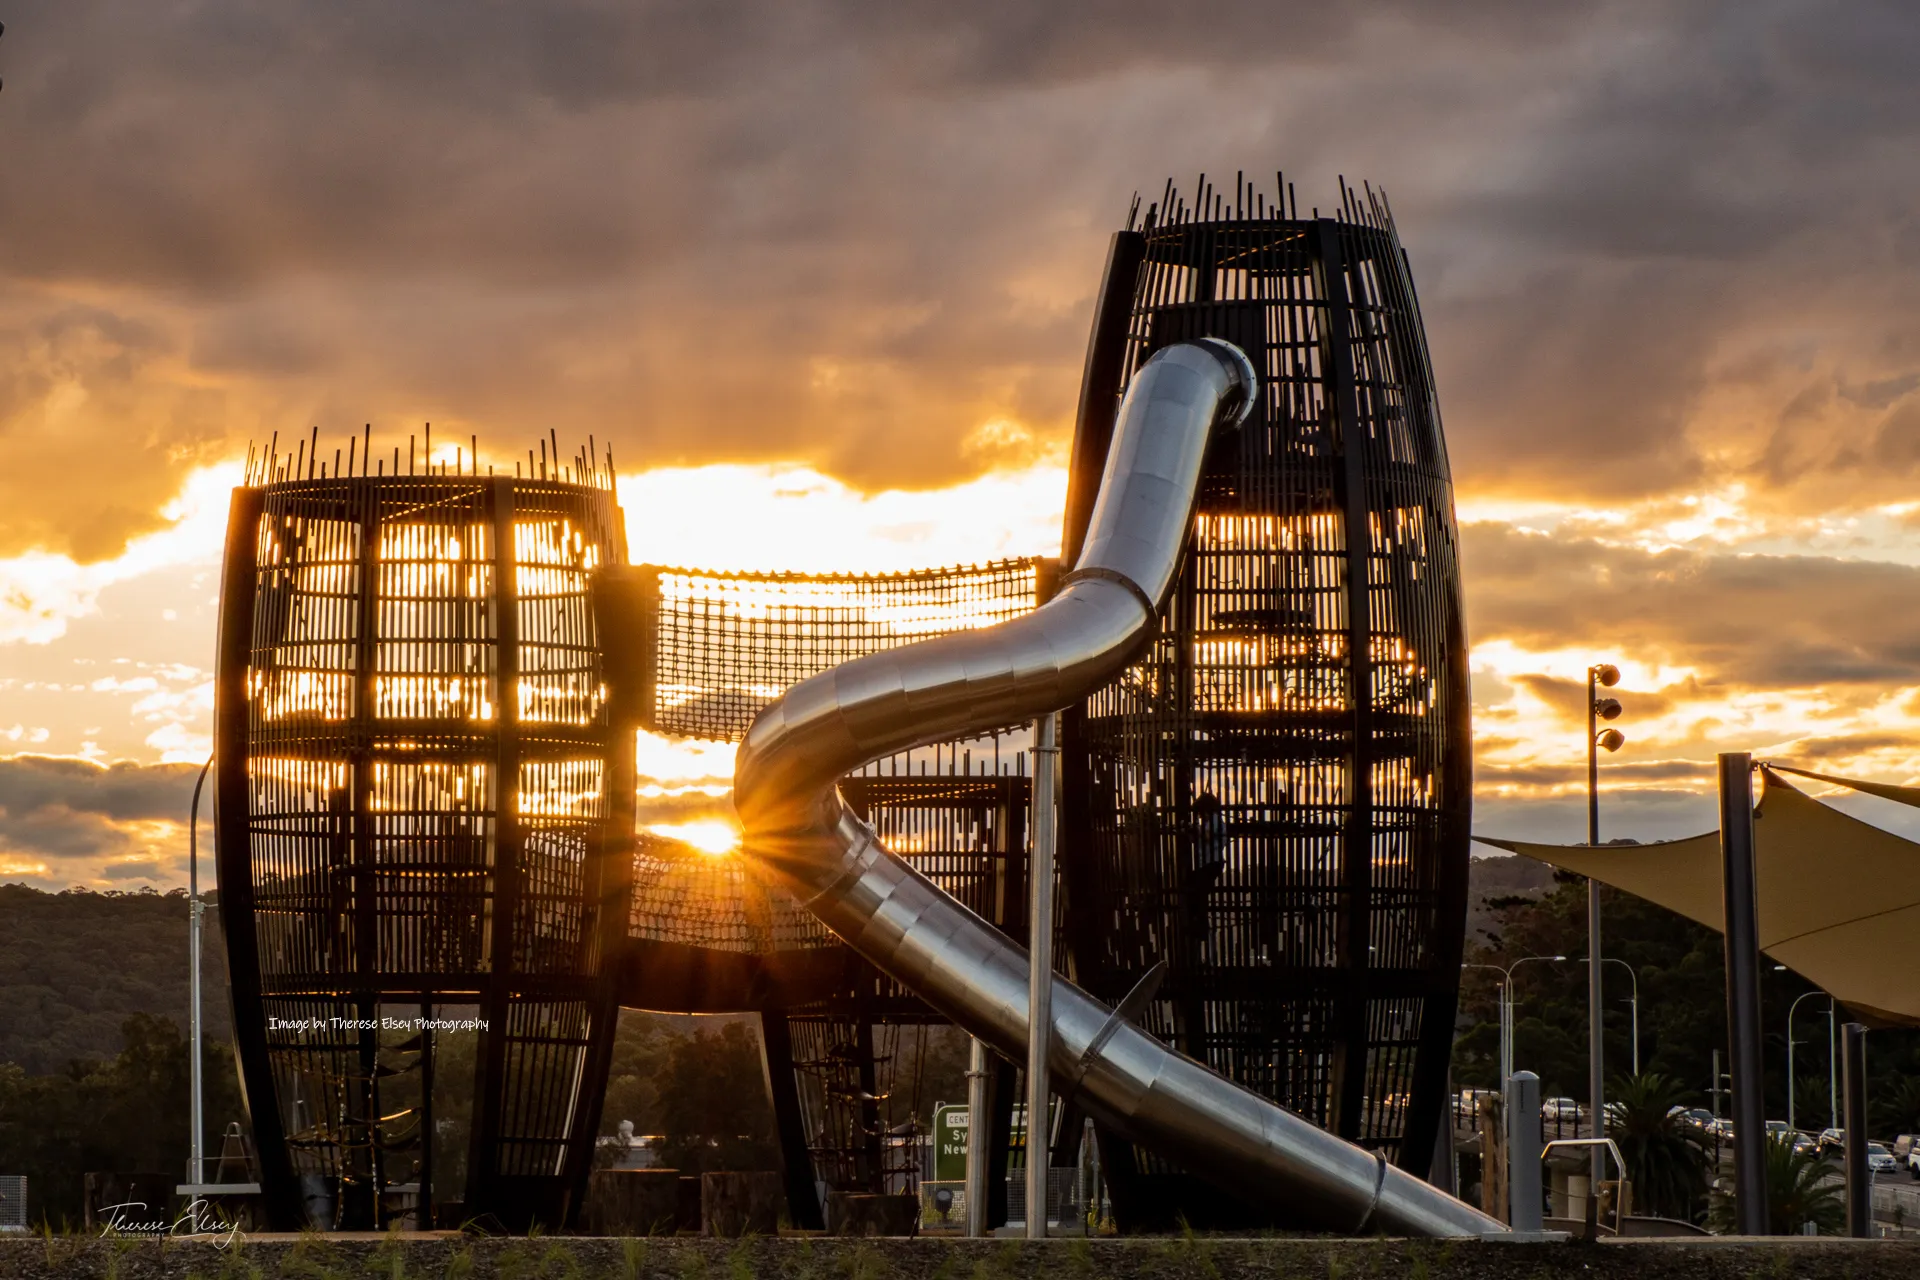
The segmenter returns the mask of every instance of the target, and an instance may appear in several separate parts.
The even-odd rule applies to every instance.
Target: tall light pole
[[[1589,877],[1588,913],[1589,973],[1589,1086],[1592,1136],[1601,1136],[1604,1110],[1603,1007],[1600,883]],[[1588,667],[1587,730],[1588,760],[1588,845],[1599,846],[1597,754],[1602,747],[1613,753],[1624,743],[1624,736],[1614,729],[1599,730],[1598,721],[1616,719],[1623,709],[1617,699],[1599,697],[1598,688],[1615,686],[1621,677],[1618,668],[1610,664],[1596,664]],[[1591,1151],[1590,1182],[1595,1195],[1605,1174],[1604,1151],[1597,1144]]]
[[[1840,1127],[1840,1117],[1838,1095],[1838,1060],[1836,1004],[1830,995],[1827,1016],[1829,1031],[1829,1076],[1830,1094],[1829,1127]]]
[[[1463,964],[1462,968],[1483,968],[1502,974],[1497,1012],[1499,1019],[1500,1038],[1499,1059],[1501,1093],[1504,1098],[1507,1085],[1513,1074],[1513,1039],[1514,1025],[1513,972],[1521,965],[1530,961],[1563,962],[1569,958],[1565,955],[1543,956],[1524,956],[1507,966],[1478,963]]]
[[[189,1182],[197,1186],[204,1182],[204,1150],[202,1032],[202,928],[203,904],[198,887],[197,860],[197,817],[202,790],[213,760],[211,755],[197,777],[191,801],[189,829],[190,875],[190,1143]]]
[[[1640,1072],[1640,1057],[1638,1039],[1637,1000],[1637,974],[1632,966],[1621,958],[1605,957],[1603,962],[1621,965],[1629,973],[1631,986],[1630,1004],[1631,1008],[1631,1059],[1632,1073],[1637,1076]]]
[[[1030,975],[1025,1146],[1026,1238],[1043,1240],[1047,1235],[1047,1194],[1050,1128],[1049,1050],[1052,1039],[1051,1011],[1053,918],[1052,900],[1056,827],[1055,792],[1058,763],[1057,712],[1040,718],[1035,735],[1032,801],[1032,853],[1030,873]],[[975,1120],[969,1115],[970,1135]]]
[[[1795,1041],[1793,1035],[1793,1017],[1799,1003],[1808,997],[1826,994],[1817,990],[1804,993],[1791,1003],[1787,1017],[1787,1122],[1789,1130],[1797,1130],[1795,1107],[1796,1080],[1794,1072],[1794,1055]]]

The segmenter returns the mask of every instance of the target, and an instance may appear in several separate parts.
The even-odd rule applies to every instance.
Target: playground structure
[[[513,480],[442,465],[430,475],[274,455],[236,495],[225,571],[217,716],[222,907],[234,952],[236,1034],[271,1214],[283,1225],[382,1226],[413,1201],[514,1227],[567,1221],[582,1199],[618,1008],[760,1013],[793,1223],[819,1225],[819,1190],[909,1190],[915,1175],[885,1136],[911,1098],[910,1041],[919,1028],[974,1016],[919,975],[868,963],[751,858],[712,858],[633,830],[633,730],[739,741],[762,706],[816,674],[945,634],[1013,624],[1050,600],[1126,593],[1038,560],[870,577],[722,574],[626,564],[609,462],[585,451],[563,472],[555,449]],[[1193,456],[1185,524],[1156,532],[1167,574],[1135,647],[1108,652],[1101,681],[1064,690],[1058,955],[1084,995],[1055,1003],[1056,1019],[1101,1018],[1157,959],[1169,974],[1140,1023],[1196,1061],[1188,1087],[1264,1118],[1237,1139],[1240,1198],[1194,1189],[1218,1152],[1163,1113],[1144,1124],[1088,1078],[1068,1093],[1064,1133],[1092,1114],[1122,1227],[1174,1214],[1458,1234],[1494,1225],[1422,1185],[1440,1128],[1463,918],[1468,794],[1465,679],[1449,483],[1412,284],[1384,205],[1345,192],[1336,216],[1300,218],[1243,188],[1231,203],[1203,189],[1191,208],[1170,193],[1115,238],[1090,346],[1070,482],[1065,557],[1080,563],[1102,474],[1116,474],[1116,409],[1161,349],[1217,336],[1252,358],[1245,425]],[[1010,945],[1026,938],[1027,704],[837,762],[849,811]],[[1004,1169],[1017,1072],[998,1058],[984,1148]],[[394,1012],[486,1027],[381,1033],[378,1018]],[[1106,1043],[1145,1054],[1150,1036],[1116,1025]],[[1006,1179],[993,1179],[989,1218],[1006,1217]]]

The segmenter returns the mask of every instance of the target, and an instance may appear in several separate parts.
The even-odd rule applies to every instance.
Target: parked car
[[[1791,1128],[1783,1121],[1772,1120],[1766,1122],[1767,1133],[1770,1139],[1790,1146],[1798,1154],[1817,1155],[1819,1148],[1814,1139],[1805,1133]]]
[[[1867,1165],[1870,1176],[1877,1176],[1883,1173],[1892,1174],[1899,1166],[1889,1147],[1883,1142],[1868,1142],[1867,1147]]]
[[[1897,1135],[1892,1147],[1893,1154],[1897,1161],[1905,1162],[1912,1153],[1915,1143],[1915,1135],[1909,1134]]]
[[[1838,1158],[1844,1149],[1845,1131],[1837,1126],[1824,1129],[1819,1135],[1817,1142],[1820,1155]]]
[[[1683,1109],[1682,1115],[1685,1121],[1703,1132],[1712,1132],[1716,1119],[1710,1110],[1699,1107]]]
[[[1574,1099],[1567,1097],[1550,1097],[1542,1100],[1541,1113],[1543,1120],[1556,1121],[1576,1121],[1582,1116],[1582,1108]]]
[[[1920,1142],[1910,1145],[1905,1162],[1907,1168],[1911,1176],[1916,1180],[1920,1180]]]

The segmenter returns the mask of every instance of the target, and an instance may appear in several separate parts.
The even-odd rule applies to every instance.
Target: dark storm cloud
[[[1828,759],[1849,760],[1879,752],[1911,752],[1915,743],[1915,736],[1910,733],[1882,732],[1864,732],[1858,733],[1807,737],[1795,740],[1791,745],[1791,761],[1803,765]]]
[[[1475,765],[1475,784],[1483,789],[1559,787],[1568,788],[1584,784],[1587,772],[1583,763],[1560,766],[1544,763],[1509,765],[1477,761]],[[1711,762],[1682,760],[1609,761],[1606,774],[1609,784],[1661,782],[1668,783],[1698,783],[1710,780],[1715,773]]]
[[[1920,467],[1920,326],[1907,303],[1920,279],[1920,177],[1908,163],[1920,118],[1905,81],[1920,56],[1920,16],[1906,6],[1795,3],[1548,6],[1509,0],[1369,6],[984,3],[349,3],[285,7],[234,0],[39,0],[9,12],[0,103],[0,325],[0,438],[24,457],[0,515],[0,554],[37,543],[99,555],[153,520],[184,471],[249,435],[431,420],[510,444],[544,427],[613,439],[628,464],[796,457],[866,485],[947,483],[992,461],[961,447],[984,419],[1010,414],[1055,440],[1066,431],[1102,248],[1133,190],[1205,169],[1297,172],[1303,203],[1330,206],[1338,171],[1388,185],[1422,285],[1459,478],[1477,488],[1622,498],[1738,476],[1789,488],[1823,469],[1892,484]],[[154,336],[65,364],[33,344],[49,316],[81,304]],[[95,458],[111,501],[66,503],[56,440]],[[1728,387],[1741,391],[1746,456],[1713,437]],[[1887,387],[1871,406],[1841,390]]]
[[[1506,525],[1476,524],[1463,528],[1463,569],[1468,583],[1469,627],[1476,643],[1505,640],[1535,651],[1603,644],[1611,651],[1695,666],[1700,673],[1686,691],[1708,699],[1744,689],[1899,686],[1920,683],[1920,569],[1902,565],[1811,557],[1709,554],[1681,549],[1656,552],[1525,532]],[[1529,675],[1517,678],[1547,701],[1575,715],[1584,688]]]
[[[1627,788],[1607,794],[1602,827],[1602,839],[1626,838],[1646,841],[1679,838],[1714,829],[1716,800],[1710,788],[1679,789]],[[1586,800],[1575,787],[1555,796],[1486,794],[1475,798],[1474,827],[1476,834],[1549,843],[1569,843],[1585,839]]]
[[[24,6],[7,45],[10,128],[23,166],[0,193],[0,214],[15,231],[0,259],[20,275],[231,287],[286,270],[441,267],[551,284],[589,280],[737,230],[731,250],[833,250],[903,233],[883,223],[889,206],[947,210],[990,239],[989,218],[1053,214],[1108,223],[1114,209],[1049,208],[1046,185],[1021,190],[1049,126],[1045,103],[1032,103],[991,139],[999,164],[960,154],[956,167],[920,169],[909,150],[946,142],[925,117],[1139,72],[1362,70],[1370,57],[1403,58],[1410,28],[1427,50],[1564,49],[1584,25],[1519,2],[1382,5],[1367,22],[1340,8],[1247,2],[1213,7],[1203,20],[1160,3],[1036,6],[1013,0],[990,5],[668,4],[343,3],[294,9],[250,4],[65,0]],[[1102,174],[1107,192],[1157,185],[1164,161],[1149,154],[1141,171]],[[1126,85],[1097,90],[1121,117]],[[1250,109],[1286,105],[1284,82]],[[1206,122],[1168,122],[1175,138]]]
[[[117,763],[107,767],[68,758],[17,756],[0,760],[0,851],[37,855],[52,860],[106,857],[133,851],[142,844],[127,824],[158,821],[185,824],[198,766]],[[119,878],[151,878],[146,871],[121,871]]]

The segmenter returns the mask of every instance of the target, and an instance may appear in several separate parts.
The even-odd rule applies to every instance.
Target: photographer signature
[[[240,1237],[239,1223],[226,1220],[206,1199],[196,1198],[189,1203],[178,1217],[170,1222],[162,1218],[143,1219],[136,1216],[150,1207],[144,1201],[129,1201],[100,1207],[109,1216],[101,1235],[142,1236],[212,1236],[217,1247],[224,1249]]]

